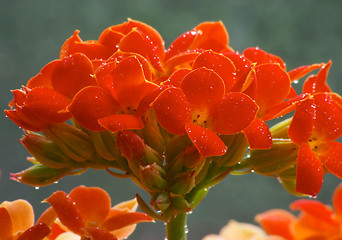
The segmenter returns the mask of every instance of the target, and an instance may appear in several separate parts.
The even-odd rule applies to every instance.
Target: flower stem
[[[188,233],[187,224],[187,213],[178,213],[174,218],[173,216],[167,224],[166,222],[166,228],[167,240],[187,240],[187,231]]]

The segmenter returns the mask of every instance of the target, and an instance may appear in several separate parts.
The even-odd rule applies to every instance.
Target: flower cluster
[[[256,47],[250,47],[239,53],[229,46],[229,36],[222,22],[205,22],[179,36],[166,49],[163,39],[155,29],[141,22],[129,19],[128,21],[105,29],[96,40],[82,41],[77,30],[63,45],[60,52],[60,58],[49,63],[21,89],[13,90],[14,97],[5,113],[15,123],[24,129],[26,135],[20,140],[32,157],[27,158],[34,166],[12,175],[12,179],[36,186],[48,185],[67,175],[80,174],[88,168],[105,169],[115,177],[130,178],[151,195],[150,208],[138,194],[137,199],[141,208],[153,218],[167,222],[193,209],[203,198],[210,188],[231,173],[243,173],[254,172],[278,178],[287,190],[295,194],[317,195],[320,190],[324,173],[331,173],[342,178],[342,144],[336,141],[342,134],[342,97],[331,91],[326,81],[331,62],[301,66],[289,71],[281,58]],[[303,92],[298,94],[292,85],[310,73],[303,84]],[[270,128],[268,121],[288,114],[289,118]],[[65,198],[62,193],[58,193],[56,199]],[[75,231],[79,233],[83,231],[79,225]],[[54,196],[49,201],[54,202]]]
[[[118,240],[127,238],[134,230],[137,223],[146,222],[151,222],[153,219],[144,213],[136,212],[137,207],[137,203],[135,199],[111,207],[111,200],[109,196],[102,188],[79,186],[67,194],[61,191],[55,192],[48,198],[44,200],[52,206],[46,210],[34,224],[34,214],[32,206],[26,200],[16,200],[12,202],[4,202],[0,204],[0,239],[7,240],[75,240],[83,239],[104,240]]]

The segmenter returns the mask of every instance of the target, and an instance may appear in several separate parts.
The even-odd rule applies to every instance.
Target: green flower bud
[[[169,190],[172,193],[178,195],[184,195],[191,191],[195,185],[195,176],[194,171],[189,172],[183,173],[182,173],[176,176],[171,180]]]
[[[164,176],[166,175],[164,169],[158,166],[158,165],[154,163],[140,168],[140,179],[142,184],[148,191],[155,192],[159,192],[165,190],[167,187],[167,181],[163,178],[163,174]]]
[[[78,162],[82,162],[87,160],[91,160],[94,155],[95,151],[91,142],[89,135],[79,129],[67,124],[59,124],[43,131],[44,135],[48,138],[55,142],[61,149],[65,154],[73,160]]]
[[[62,169],[50,168],[41,164],[36,164],[38,165],[34,165],[29,168],[18,173],[12,173],[11,175],[11,179],[19,182],[38,187],[50,185],[50,184],[54,183],[63,177],[67,175],[70,171],[70,169]]]
[[[150,203],[157,211],[162,210],[160,211],[164,211],[169,208],[170,204],[170,198],[169,194],[165,192],[160,192],[162,193],[156,193],[152,198],[150,202]]]
[[[175,214],[189,212],[191,211],[191,209],[188,202],[182,197],[180,196],[173,196],[171,200],[171,206],[174,213]]]
[[[62,151],[56,143],[39,134],[28,132],[26,132],[26,135],[20,140],[23,145],[32,156],[40,163],[48,167],[61,169],[66,167],[71,164],[70,160]]]
[[[252,150],[249,157],[246,162],[246,166],[251,169],[260,174],[275,176],[277,176],[280,174],[284,174],[287,170],[291,171],[296,163],[297,159],[298,150],[298,146],[289,140],[283,139],[273,139],[273,148],[266,150]]]

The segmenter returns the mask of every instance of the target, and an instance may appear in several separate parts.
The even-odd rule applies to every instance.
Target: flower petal
[[[73,202],[75,202],[76,206],[79,211],[80,216],[81,215],[85,222],[89,222],[97,226],[101,224],[105,219],[108,214],[111,207],[111,201],[110,197],[107,192],[100,188],[96,187],[90,187],[80,186],[73,189],[69,194],[69,196]]]
[[[316,64],[301,66],[290,71],[288,73],[292,82],[301,78],[310,72],[316,69],[321,68],[323,64],[322,63],[320,64]]]
[[[112,231],[120,229],[128,226],[131,225],[144,222],[149,222],[153,221],[153,218],[144,213],[138,212],[132,212],[120,211],[122,212],[118,212],[118,214],[112,216],[105,221],[101,226],[101,228],[106,230],[108,231]]]
[[[332,63],[330,60],[328,63],[323,66],[320,70],[317,75],[313,75],[311,76],[307,79],[306,80],[303,85],[303,93],[312,93],[327,92],[331,92],[331,90],[326,81],[327,79],[328,73]]]
[[[336,189],[333,195],[333,200],[332,198],[333,206],[333,207],[337,216],[340,218],[342,217],[342,184],[339,184],[339,185]]]
[[[338,139],[342,134],[342,107],[338,101],[333,97],[336,95],[331,95],[328,93],[319,93],[314,95],[314,97],[316,108],[316,118],[314,124],[314,131],[313,135],[314,135],[321,140],[327,140],[329,141]]]
[[[314,127],[314,123],[316,116],[316,107],[314,103],[314,99],[310,98],[309,99],[305,99],[304,101],[298,103],[296,109],[293,119],[289,128],[288,133],[293,142],[294,142],[299,145],[300,145],[305,142],[308,142],[312,135],[312,134]]]
[[[191,72],[191,70],[183,68],[178,70],[177,70],[172,73],[167,80],[161,83],[161,85],[170,85],[176,87],[180,87],[181,83],[186,75]]]
[[[60,64],[60,60],[54,60],[43,67],[39,73],[28,81],[27,86],[28,88],[32,89],[36,87],[45,87],[52,88],[52,84],[51,80],[52,74],[55,68]]]
[[[47,202],[52,206],[62,224],[75,233],[80,234],[82,234],[83,230],[81,229],[85,226],[85,222],[81,215],[79,210],[75,204],[72,200],[65,192],[61,191],[58,191],[53,193],[50,197],[45,200]]]
[[[243,55],[249,59],[250,61],[258,63],[257,64],[257,65],[266,63],[270,63],[279,64],[279,65],[282,69],[286,70],[286,65],[283,60],[279,57],[275,55],[269,53],[257,47],[249,47],[243,51]]]
[[[39,223],[31,227],[21,234],[20,235],[17,239],[18,240],[42,240],[49,234],[51,230],[50,229],[47,225],[43,223]]]
[[[302,193],[307,194],[312,196],[316,196],[320,191],[323,180],[323,167],[321,161],[317,158],[315,154],[311,149],[311,148],[308,144],[304,143],[300,148],[298,154],[297,162],[296,177],[296,191]]]
[[[59,64],[55,68],[52,73],[51,80],[53,88],[57,91],[72,99],[75,94],[84,87],[88,86],[95,85],[96,82],[92,75],[93,75],[93,66],[91,61],[85,55],[80,53],[75,54],[61,59]]]
[[[216,53],[212,51],[206,51],[202,53],[201,53],[195,60],[192,67],[195,69],[203,67],[210,69],[217,73],[222,79],[225,85],[225,90],[226,92],[230,91],[230,90],[234,84],[235,80],[235,74],[236,70],[234,65],[232,61],[228,58],[221,54]]]
[[[141,118],[133,115],[125,114],[115,114],[117,115],[112,115],[101,118],[98,120],[99,124],[105,128],[106,129],[112,132],[116,132],[121,130],[136,129],[140,129],[144,127],[144,123],[143,123]]]
[[[291,228],[291,224],[297,219],[294,215],[287,211],[280,209],[273,209],[268,211],[267,211],[260,214],[257,214],[255,218],[256,220],[269,235],[275,235],[284,237],[285,239],[292,240],[294,239],[292,233]]]
[[[212,70],[202,67],[203,68],[196,69],[192,71],[184,77],[181,83],[181,88],[185,95],[191,106],[192,110],[196,110],[205,112],[209,112],[219,104],[225,92],[225,88],[224,83],[221,77],[216,73]]]
[[[259,65],[255,67],[256,75],[256,85],[255,100],[260,108],[261,110],[261,115],[266,110],[284,101],[287,97],[290,91],[291,86],[290,79],[287,73],[277,64],[271,63]]]
[[[20,127],[27,130],[39,132],[40,131],[49,125],[49,124],[39,119],[28,109],[17,106],[18,107],[14,110],[6,110],[4,111],[7,117],[16,124]]]
[[[13,233],[13,226],[11,218],[9,211],[5,208],[4,207],[0,207],[0,239],[12,239]]]
[[[272,138],[271,133],[266,123],[263,121],[257,118],[255,118],[251,124],[246,128],[243,131],[245,135],[251,149],[268,149],[272,147]]]
[[[221,139],[213,132],[208,129],[202,127],[191,123],[187,123],[185,127],[188,135],[200,153],[203,157],[214,156],[220,156],[227,152],[227,148]]]
[[[90,236],[92,240],[117,240],[118,238],[107,231],[99,228],[92,227],[89,227],[85,228],[85,230]]]
[[[10,215],[12,224],[12,228],[13,234],[15,233],[24,231],[30,227],[34,224],[34,212],[32,207],[30,203],[25,200],[19,199],[20,200],[10,201],[6,201],[1,204],[0,207],[6,209]]]
[[[73,116],[77,122],[87,129],[94,131],[100,131],[105,129],[98,123],[98,119],[107,116],[111,115],[115,113],[120,109],[117,102],[112,97],[105,89],[98,87],[94,86],[90,86],[83,89],[76,94],[71,104],[68,108],[70,112]]]
[[[295,210],[299,210],[308,214],[318,219],[326,222],[330,224],[331,224],[335,223],[333,217],[334,213],[331,208],[318,201],[314,200],[306,199],[300,199],[291,203],[290,207],[293,211]]]
[[[82,41],[82,39],[78,35],[80,31],[76,30],[71,37],[66,40],[63,45],[60,52],[60,57],[61,59],[69,56],[72,54],[79,53],[85,54],[88,58],[92,60],[95,59],[107,59],[113,52],[111,51],[99,42],[97,41],[89,40],[91,41]]]
[[[180,88],[168,88],[161,93],[152,104],[154,110],[157,118],[161,126],[171,133],[177,135],[182,135],[186,133],[185,128],[185,124],[190,121],[191,118],[190,107],[189,103],[186,98],[183,92]]]
[[[220,134],[231,134],[239,132],[243,130],[251,124],[255,117],[258,110],[258,107],[254,101],[247,95],[242,93],[236,92],[230,92],[225,95],[221,102],[217,107],[211,119],[212,124],[209,128]]]
[[[64,122],[70,118],[71,114],[65,110],[70,103],[70,99],[61,94],[53,89],[47,88],[38,87],[31,90],[28,94],[25,102],[25,106],[33,112],[37,116],[44,121],[52,123],[59,123]]]
[[[323,165],[332,173],[337,176],[337,177],[342,178],[342,143],[333,141],[328,142],[324,143],[318,145],[317,154],[318,158],[322,161]]]
[[[195,30],[201,32],[201,34],[197,34],[190,48],[191,49],[203,49],[210,50],[210,49],[216,52],[220,52],[223,50],[229,49],[228,45],[229,43],[229,38],[228,33],[224,25],[221,21],[217,21],[219,22],[204,22],[200,24],[195,27]]]
[[[112,76],[113,82],[110,90],[114,97],[123,108],[128,108],[137,109],[140,102],[147,94],[151,92],[158,87],[158,86],[150,82],[146,81],[142,67],[137,57],[133,56],[124,59],[114,68],[112,72]],[[122,109],[125,111],[127,109]]]

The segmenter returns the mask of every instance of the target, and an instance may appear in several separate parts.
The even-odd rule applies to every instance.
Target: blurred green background
[[[12,96],[10,89],[20,88],[31,77],[37,74],[44,65],[58,57],[60,47],[76,28],[81,30],[80,36],[83,40],[96,39],[104,28],[124,22],[128,17],[145,22],[158,30],[163,37],[167,46],[179,35],[191,29],[201,22],[222,20],[226,26],[230,35],[230,44],[234,49],[242,52],[245,47],[256,46],[282,57],[285,61],[289,70],[298,66],[319,62],[325,62],[332,58],[333,63],[329,77],[330,86],[337,92],[342,93],[342,14],[342,0],[303,0],[299,1],[279,0],[190,0],[127,0],[123,1],[115,0],[0,0],[0,99],[1,109],[5,109]],[[231,219],[248,222],[253,222],[254,215],[271,208],[288,208],[289,203],[296,198],[287,193],[276,180],[253,174],[243,176],[230,176],[221,183],[211,189],[207,197],[189,217],[189,240],[197,240],[210,233],[215,233]],[[81,184],[89,186],[100,186],[110,193],[113,203],[133,198],[136,193],[143,193],[129,180],[115,179],[103,171],[88,171],[80,176],[68,177],[51,186],[38,189],[9,180],[9,174],[23,169],[31,165],[25,160],[27,153],[18,141],[23,132],[2,114],[0,119],[1,129],[0,149],[1,153],[0,168],[0,201],[22,198],[29,200],[36,210],[37,216],[49,206],[40,202],[54,191],[61,189],[67,192]],[[140,240],[151,239],[164,239],[164,230],[162,222],[151,224],[141,224],[130,239]],[[341,180],[333,176],[326,176],[322,190],[317,198],[330,205],[332,192]]]

